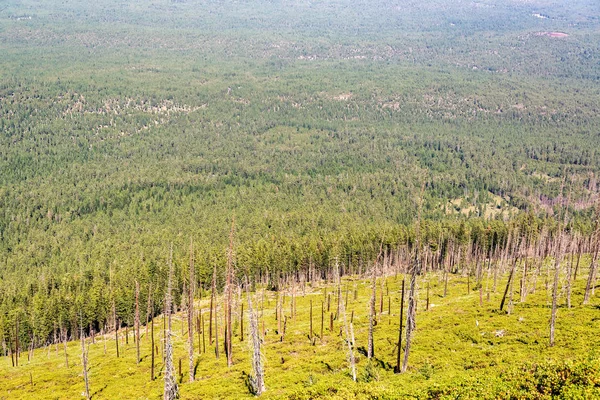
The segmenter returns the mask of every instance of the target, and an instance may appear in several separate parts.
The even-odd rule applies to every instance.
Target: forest
[[[89,353],[92,398],[116,398],[129,378],[142,392],[127,392],[126,398],[157,398],[166,394],[166,377],[178,375],[181,398],[236,398],[256,393],[257,370],[265,369],[264,395],[276,398],[523,398],[517,387],[536,386],[534,397],[600,398],[600,363],[597,339],[581,340],[598,333],[597,265],[600,248],[600,5],[595,1],[508,0],[397,2],[390,1],[186,0],[97,1],[7,0],[0,7],[0,381],[0,398],[72,398],[85,391],[68,392],[69,378],[83,387],[81,360]],[[432,334],[438,325],[455,330],[458,338],[476,347],[484,342],[458,312],[511,333],[507,360],[473,368],[477,356]],[[529,355],[537,363],[529,376],[580,374],[570,383],[523,382],[518,371]],[[248,382],[211,392],[199,387],[203,378],[220,385],[213,371]],[[462,363],[450,366],[431,358],[436,350],[447,360],[450,352],[466,351]],[[138,366],[128,379],[113,382],[110,373]],[[35,384],[44,369],[68,372]],[[501,373],[514,386],[500,387]],[[158,329],[149,344],[148,326]],[[291,376],[287,369],[291,362],[299,364]],[[411,337],[416,344],[408,364]],[[402,352],[407,365],[395,365]],[[523,317],[527,326],[515,334]]]

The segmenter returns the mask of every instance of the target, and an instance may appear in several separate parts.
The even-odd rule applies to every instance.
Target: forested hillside
[[[433,271],[462,255],[467,261],[501,259],[504,251],[512,257],[552,256],[556,238],[569,238],[564,253],[597,255],[598,245],[595,205],[600,201],[600,4],[596,1],[499,0],[398,2],[389,1],[185,0],[95,1],[9,0],[0,5],[0,337],[6,354],[15,350],[15,335],[23,349],[54,343],[61,334],[73,339],[120,325],[133,327],[137,281],[140,299],[152,299],[149,317],[163,313],[167,287],[169,251],[172,245],[174,303],[179,307],[190,286],[221,291],[228,281],[226,266],[232,262],[234,283],[268,283],[276,290],[282,281],[331,277],[336,259],[346,274],[366,273],[379,254],[391,258],[405,250],[429,255]],[[480,283],[481,275],[476,263],[465,272]],[[192,257],[195,275],[187,270]]]

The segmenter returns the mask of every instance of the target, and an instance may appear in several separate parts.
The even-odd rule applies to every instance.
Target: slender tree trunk
[[[67,330],[65,327],[63,337],[64,352],[65,356],[65,364],[66,368],[69,368],[68,358],[67,347]],[[17,367],[18,365],[18,352],[17,354]]]
[[[352,330],[349,326],[346,316],[346,306],[343,302],[340,304],[341,310],[341,314],[343,319],[346,342],[348,349],[348,359],[350,364],[353,382],[357,380],[356,372],[355,357],[353,348],[354,346],[353,331],[351,336],[350,332]]]
[[[421,195],[416,230],[414,254],[413,262],[411,264],[411,273],[410,286],[408,298],[407,320],[406,329],[406,341],[403,364],[402,367],[402,372],[407,372],[410,350],[413,332],[416,328],[416,313],[417,305],[416,303],[417,277],[421,270],[420,249],[420,228],[423,194],[425,187],[425,183],[423,183],[421,190]]]
[[[401,372],[406,372],[408,365],[412,335],[416,327],[416,292],[417,278],[420,260],[419,261],[418,249],[415,249],[415,256],[411,270],[410,285],[408,299],[407,319],[406,328],[406,340],[403,364]]]
[[[214,266],[213,273],[210,304],[209,317],[209,344],[213,344],[213,309],[215,306],[215,301],[216,281],[216,263]]]
[[[235,217],[232,221],[227,261],[226,280],[226,292],[224,309],[225,323],[225,349],[228,367],[232,367],[232,285],[234,256],[233,249],[234,232],[235,224]]]
[[[204,355],[206,352],[205,333],[205,327],[204,318],[205,317],[201,316],[202,335],[202,351]]]
[[[218,359],[220,355],[219,350],[219,341],[218,320],[218,308],[216,302],[215,303],[214,321],[215,329],[215,355],[217,359]]]
[[[575,267],[573,278],[573,281],[576,281],[581,259],[583,248],[583,239],[580,239],[578,244],[577,255],[577,261]]]
[[[16,318],[15,337],[15,364],[17,368],[19,364],[19,345],[20,347],[19,340],[19,319],[18,314]],[[65,340],[65,358],[66,356],[66,338]],[[68,369],[68,361],[67,359],[66,366]],[[66,327],[65,329],[65,338],[66,336]]]
[[[146,318],[145,335],[147,338],[148,334],[148,327],[150,319],[151,318],[153,318],[152,301],[152,295],[151,297],[152,291],[152,283],[150,283],[148,289],[148,294],[147,309]]]
[[[568,264],[567,262],[566,277],[565,276],[566,284],[566,298],[567,308],[571,308],[571,303],[572,281],[572,273],[574,265],[574,254],[573,241],[571,241],[570,246],[570,259]]]
[[[562,248],[562,244],[563,240],[562,236],[562,232],[559,231],[557,240],[556,253],[555,266],[553,286],[552,295],[552,308],[551,312],[550,335],[550,347],[554,346],[555,340],[555,326],[557,315],[557,308],[558,288],[560,268],[560,263],[561,265],[563,255]]]
[[[152,382],[154,379],[154,375],[155,355],[155,351],[154,330],[154,318],[151,318],[150,322],[151,326],[151,378]]]
[[[173,349],[171,337],[171,333],[172,327],[171,323],[172,301],[172,289],[173,271],[172,254],[173,250],[171,245],[169,260],[169,270],[168,283],[165,303],[167,323],[166,340],[165,349],[166,347],[164,386],[164,391],[163,400],[173,400],[178,398],[178,387],[175,375],[175,371],[173,359]]]
[[[194,318],[194,306],[195,284],[195,278],[194,255],[193,243],[190,239],[189,281],[188,288],[188,305],[187,309],[188,325],[188,355],[189,377],[189,383],[194,382],[195,375],[194,372],[194,328],[193,324]]]
[[[136,361],[138,365],[140,361],[140,325],[139,302],[139,284],[136,280],[135,305],[135,320],[136,354]]]
[[[594,252],[590,266],[588,277],[585,290],[583,304],[588,304],[590,299],[590,294],[593,293],[593,289],[596,278],[596,271],[600,246],[597,242]]]
[[[258,326],[258,317],[254,311],[248,285],[248,280],[246,277],[246,290],[248,305],[248,315],[251,341],[252,345],[252,367],[253,375],[250,380],[255,395],[260,396],[266,389],[264,381],[264,369],[263,360],[261,352],[261,344]]]
[[[371,293],[370,306],[368,338],[368,343],[367,356],[370,360],[374,355],[374,337],[375,315],[376,289],[376,280],[377,261],[373,265],[372,269],[371,280]]]
[[[599,200],[596,207],[595,214],[596,214],[595,219],[595,229],[591,239],[591,247],[593,250],[593,254],[585,290],[583,304],[588,304],[590,299],[590,293],[593,293],[593,288],[595,283],[596,277],[596,272],[599,252],[600,250],[600,200]]]
[[[396,362],[395,373],[400,373],[401,369],[400,363],[401,361],[401,351],[403,322],[404,297],[405,291],[405,277],[402,281],[401,294],[400,310],[399,327],[399,331],[397,349],[397,358]]]
[[[321,314],[321,318],[320,333],[320,337],[321,343],[323,340],[324,322],[324,304],[322,300]]]
[[[118,331],[119,327],[118,324],[118,320],[116,316],[116,309],[114,299],[113,302],[113,316],[115,335],[116,351],[116,355],[118,359],[119,357],[119,348]]]
[[[240,320],[240,341],[243,342],[244,340],[244,305],[245,304],[241,303]]]
[[[83,373],[84,378],[85,390],[85,396],[87,400],[90,400],[90,395],[88,375],[88,354],[85,347],[85,342],[83,333],[82,329],[80,334],[81,342],[81,353]]]

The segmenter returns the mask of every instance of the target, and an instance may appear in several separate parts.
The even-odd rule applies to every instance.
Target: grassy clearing
[[[442,297],[444,284],[439,275],[430,274],[419,279],[419,297],[416,335],[413,342],[409,372],[399,375],[393,373],[399,314],[401,275],[377,282],[378,323],[375,329],[375,361],[369,362],[362,350],[367,344],[369,281],[353,278],[343,279],[342,298],[348,297],[347,318],[353,310],[357,350],[358,383],[352,382],[341,331],[342,322],[335,319],[333,332],[329,330],[326,292],[331,295],[330,312],[336,313],[335,287],[331,286],[308,286],[297,290],[295,318],[291,318],[290,293],[286,293],[283,311],[288,317],[284,341],[280,342],[275,317],[276,294],[265,290],[263,315],[258,324],[266,329],[263,347],[266,371],[266,399],[287,398],[303,399],[318,398],[526,398],[545,398],[533,392],[547,390],[539,385],[549,385],[548,395],[567,398],[600,398],[600,322],[600,303],[597,294],[589,305],[581,306],[586,275],[580,274],[573,290],[573,308],[567,309],[563,289],[558,314],[556,346],[549,348],[550,291],[545,288],[545,274],[538,278],[537,290],[522,304],[515,292],[512,314],[497,311],[506,280],[499,282],[497,290],[487,300],[486,289],[493,284],[483,281],[483,306],[479,305],[479,290],[467,291],[467,278],[454,275],[450,277],[447,297]],[[159,316],[155,321],[155,339],[158,349],[155,381],[150,381],[150,340],[142,327],[142,361],[136,365],[132,330],[126,345],[123,328],[120,342],[121,358],[116,358],[114,334],[96,338],[96,344],[89,344],[90,384],[93,399],[144,399],[161,397],[163,384],[161,350],[163,320]],[[84,397],[79,341],[68,343],[69,365],[66,369],[63,345],[36,350],[32,361],[22,354],[19,368],[12,368],[10,358],[0,359],[0,399],[74,399]],[[181,398],[250,398],[245,376],[250,372],[250,350],[247,344],[247,334],[240,340],[239,313],[236,318],[233,348],[234,366],[228,370],[224,354],[217,360],[206,333],[206,354],[197,354],[196,382],[189,385],[182,312],[173,318],[175,341],[175,366],[182,358]],[[309,339],[309,304],[313,301],[313,328],[316,338],[314,346]],[[325,308],[324,335],[319,339],[322,301]],[[198,302],[207,321],[209,300],[203,299]],[[263,307],[261,290],[254,297],[255,307]],[[427,284],[430,288],[430,308],[425,311]],[[383,286],[384,312],[380,314],[380,294]],[[562,383],[566,382],[568,387],[556,392]]]

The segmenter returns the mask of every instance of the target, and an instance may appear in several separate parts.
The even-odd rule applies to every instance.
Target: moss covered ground
[[[582,305],[586,274],[585,268],[574,283],[571,309],[566,306],[564,278],[561,283],[555,346],[549,347],[549,329],[551,305],[550,289],[546,289],[546,271],[537,280],[537,289],[521,303],[516,282],[511,313],[498,310],[506,280],[499,280],[496,292],[492,292],[492,280],[482,282],[483,302],[481,306],[479,292],[465,276],[450,275],[447,295],[443,297],[444,283],[439,274],[430,274],[419,277],[417,328],[412,346],[408,371],[402,374],[394,374],[400,305],[400,288],[403,275],[391,276],[377,283],[377,324],[375,328],[375,359],[368,361],[366,354],[370,281],[356,277],[343,279],[342,298],[348,298],[347,318],[353,317],[356,345],[358,378],[356,383],[352,381],[340,318],[335,320],[333,332],[329,328],[329,314],[325,309],[324,334],[320,338],[321,304],[327,309],[327,296],[331,297],[330,312],[336,313],[335,285],[324,284],[296,288],[296,315],[291,317],[291,296],[288,290],[282,310],[287,317],[285,338],[280,342],[275,317],[276,292],[258,290],[253,297],[254,305],[262,315],[258,323],[265,332],[263,347],[267,390],[263,395],[264,399],[429,398],[562,398],[585,399],[600,398],[600,300],[597,291],[589,305]],[[127,344],[124,329],[120,331],[120,358],[116,357],[114,333],[103,338],[98,335],[94,344],[88,339],[90,388],[93,399],[161,399],[163,386],[161,343],[163,322],[160,316],[155,319],[155,337],[158,350],[155,381],[150,379],[150,340],[142,327],[141,351],[142,359],[138,365],[132,329]],[[30,361],[26,352],[21,355],[19,367],[12,367],[10,357],[0,358],[0,399],[84,399],[80,341],[68,342],[69,367],[66,367],[63,345],[36,349]],[[233,355],[234,365],[228,369],[223,351],[218,359],[206,333],[206,353],[198,353],[198,335],[195,339],[197,371],[195,383],[188,383],[187,336],[182,329],[182,312],[173,317],[176,370],[181,359],[180,394],[182,399],[251,398],[246,382],[250,367],[250,351],[247,332],[241,341],[238,310],[234,332]],[[209,301],[206,297],[196,303],[207,320]],[[309,311],[312,299],[314,341],[309,338]],[[383,314],[379,311],[383,291]],[[427,287],[429,287],[429,307],[427,311]]]

